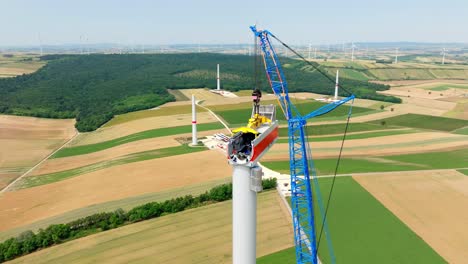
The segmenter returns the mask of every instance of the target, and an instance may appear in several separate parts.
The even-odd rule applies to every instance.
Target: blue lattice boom
[[[305,115],[301,115],[295,106],[291,103],[288,92],[288,86],[280,62],[269,37],[274,35],[267,30],[257,30],[256,26],[251,26],[250,28],[259,40],[259,45],[265,68],[266,75],[270,85],[288,122],[291,187],[291,202],[295,244],[296,252],[296,262],[299,264],[307,264],[305,263],[317,264],[318,258],[316,240],[315,219],[313,207],[313,197],[310,176],[312,170],[312,176],[316,175],[310,152],[308,148],[308,143],[305,130],[308,119],[328,113],[344,103],[354,99],[354,94],[348,97],[325,105]]]

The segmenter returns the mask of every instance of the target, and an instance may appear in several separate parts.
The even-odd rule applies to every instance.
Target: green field
[[[408,129],[398,129],[394,130],[382,131],[372,132],[362,133],[347,135],[345,140],[363,139],[370,138],[387,136],[394,135],[406,134],[418,132],[418,130]],[[340,136],[318,137],[308,137],[308,141],[311,142],[318,142],[333,141],[342,140],[344,136]],[[276,143],[288,143],[288,139],[286,138],[279,138]]]
[[[454,131],[453,132],[453,133],[465,135],[468,135],[468,126],[466,127],[465,127],[458,129]]]
[[[384,69],[371,69],[367,71],[374,76],[379,80],[385,81],[388,80],[423,80],[436,79],[435,75],[431,73],[428,69],[406,68],[388,68]]]
[[[228,110],[222,110],[212,109],[215,113],[222,117],[225,121],[231,125],[246,124],[252,113],[252,109],[250,106],[249,108]],[[295,104],[298,110],[303,114],[308,113],[320,107],[325,105],[325,103],[318,102],[314,101],[309,101],[305,102],[301,100],[298,104],[292,100]],[[327,119],[335,117],[343,117],[343,121],[347,115],[349,111],[349,105],[345,105],[338,108],[333,111],[322,117],[318,117],[313,120]],[[353,107],[352,110],[353,114],[360,114],[374,112],[374,109],[359,107]],[[279,107],[277,107],[278,110],[277,115],[277,119],[280,121],[286,121],[286,120]]]
[[[457,170],[460,172],[468,176],[468,169],[459,169],[461,170]]]
[[[201,183],[168,190],[159,192],[145,194],[118,200],[92,205],[67,212],[63,214],[44,219],[27,225],[3,231],[0,231],[0,242],[5,240],[8,238],[17,236],[23,232],[29,230],[36,231],[42,228],[44,229],[53,224],[67,223],[96,213],[107,212],[112,212],[119,208],[126,210],[129,210],[135,207],[146,203],[163,201],[182,196],[189,195],[195,196],[205,192],[210,189],[216,186],[231,182],[231,177],[225,177],[227,178],[209,181]]]
[[[379,120],[369,122],[376,124],[383,124],[386,126],[400,126],[414,128],[427,129],[443,131],[452,131],[463,127],[468,126],[468,120],[457,119],[451,118],[432,116],[415,114],[406,114]]]
[[[172,147],[153,150],[129,154],[112,160],[104,161],[81,167],[64,171],[57,172],[55,173],[32,176],[22,178],[18,185],[20,189],[32,187],[51,183],[63,180],[83,174],[116,166],[136,162],[159,158],[208,150],[204,147],[190,147],[186,145],[182,145],[180,146]]]
[[[363,81],[368,81],[371,79],[376,79],[368,76],[365,71],[354,69],[350,69],[342,68],[340,69],[339,70],[339,76],[343,78],[358,80]],[[327,68],[327,72],[331,75],[336,75],[336,68]]]
[[[120,124],[140,119],[154,117],[183,114],[187,114],[191,113],[191,105],[181,105],[179,106],[168,106],[162,107],[158,109],[137,111],[114,116],[109,122],[105,123],[102,127],[109,127]],[[197,106],[197,112],[207,112],[204,108]],[[174,91],[179,91],[177,90],[171,90]]]
[[[232,208],[231,201],[227,201],[164,216],[100,233],[58,245],[14,260],[10,263],[115,263],[118,255],[118,260],[123,263],[135,262],[144,263],[231,263]],[[276,191],[269,191],[258,194],[258,220],[257,253],[264,255],[269,254],[280,248],[285,248],[292,245],[291,230],[290,224],[278,204]]]
[[[59,158],[80,155],[91,153],[107,149],[128,143],[140,140],[158,137],[180,134],[189,133],[192,131],[192,125],[184,126],[162,128],[149,130],[133,134],[119,138],[115,139],[94,144],[85,145],[66,148],[64,148],[55,153],[51,158]],[[197,127],[198,131],[205,131],[225,128],[218,122],[214,123],[200,124]]]
[[[467,79],[468,77],[468,72],[463,69],[429,69],[430,73],[436,77],[438,79]]]
[[[259,264],[296,264],[295,248],[293,247],[291,248],[286,249],[258,258],[256,263]]]
[[[434,91],[443,91],[454,88],[463,89],[468,89],[468,85],[455,84],[451,84],[447,83],[448,84],[443,84],[427,87],[429,88],[424,88],[426,89]]]
[[[343,134],[345,129],[346,123],[340,123],[338,124],[313,125],[308,125],[306,129],[306,133],[310,136],[330,135],[337,134]],[[373,131],[377,130],[398,129],[402,129],[399,127],[383,126],[379,124],[369,123],[350,123],[348,127],[348,133],[356,132]],[[279,127],[279,137],[288,137],[288,127]]]
[[[458,150],[441,152],[433,152],[412,154],[385,156],[379,156],[377,160],[371,157],[341,158],[338,174],[377,172],[402,171],[413,170],[443,169],[462,168],[468,167],[468,149],[462,149]],[[334,173],[337,160],[336,158],[329,158],[325,159],[314,159],[315,166],[318,175],[329,175]],[[266,161],[262,162],[263,165],[273,170],[283,173],[289,173],[289,160],[283,161]]]
[[[367,263],[372,264],[376,263],[383,264],[406,263],[410,264],[417,263],[447,263],[440,256],[408,227],[380,203],[351,177],[336,178],[335,186],[327,219],[332,243],[337,263]],[[295,250],[291,248],[260,258],[257,263],[280,264],[295,263]],[[323,235],[319,250],[319,256],[323,263],[331,263],[326,240]],[[331,186],[332,178],[318,180],[323,197],[327,197]],[[316,219],[320,219],[320,214],[316,203],[315,208]],[[317,230],[320,230],[321,222],[317,220]]]

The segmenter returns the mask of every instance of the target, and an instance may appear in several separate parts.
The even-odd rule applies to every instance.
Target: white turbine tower
[[[397,48],[399,47],[395,48],[395,57],[394,64],[397,64],[398,62],[398,54],[399,48]]]
[[[84,50],[83,45],[83,40],[84,42],[83,37],[84,36],[80,35],[80,53],[82,56],[83,52],[83,48]]]
[[[446,48],[443,48],[442,56],[443,54],[442,61],[442,65],[446,64],[445,63]]]
[[[42,56],[43,55],[43,51],[42,40],[40,34],[41,33],[38,33],[38,37],[40,49],[40,55]]]
[[[336,75],[335,93],[334,94],[334,101],[338,101],[338,96],[339,80],[339,70],[337,70]]]
[[[314,59],[317,59],[317,49],[315,46],[314,51]]]
[[[86,41],[87,51],[87,55],[90,55],[90,50],[89,41],[88,37],[86,37]]]
[[[355,46],[353,41],[352,44],[352,48],[351,61],[354,61],[354,56]]]
[[[221,90],[220,89],[220,71],[219,64],[217,64],[217,91]]]
[[[309,43],[308,50],[308,58],[310,61],[311,55],[311,43]]]
[[[197,135],[197,129],[196,112],[196,100],[194,95],[192,93],[192,145],[194,145],[194,146],[198,144]]]

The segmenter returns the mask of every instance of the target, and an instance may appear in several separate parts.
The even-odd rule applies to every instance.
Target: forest
[[[0,113],[51,118],[77,118],[76,128],[82,132],[95,130],[115,115],[154,107],[176,99],[166,89],[203,88],[216,88],[216,63],[221,64],[221,78],[222,88],[233,91],[252,88],[254,84],[254,60],[252,56],[203,53],[192,53],[190,54],[102,54],[80,55],[45,55],[40,58],[48,63],[36,72],[11,78],[0,79]],[[290,92],[302,91],[330,94],[334,92],[334,84],[322,75],[299,61],[281,57]],[[384,101],[399,102],[399,98],[381,95],[375,92],[388,89],[386,85],[343,79],[340,84],[355,93],[357,97]],[[260,71],[261,89],[268,91],[269,87],[262,71]]]

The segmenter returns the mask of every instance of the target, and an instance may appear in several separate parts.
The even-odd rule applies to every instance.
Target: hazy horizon
[[[174,1],[170,2],[141,0],[135,1],[96,1],[87,0],[76,2],[49,0],[42,1],[20,0],[12,2],[3,1],[2,15],[0,21],[4,27],[0,28],[0,46],[33,46],[41,44],[46,45],[77,45],[81,43],[100,44],[140,45],[215,44],[244,44],[252,42],[252,34],[249,29],[249,25],[257,23],[260,28],[266,28],[273,32],[284,41],[295,45],[320,44],[401,42],[438,43],[468,43],[468,2],[459,0],[449,0],[441,4],[435,0],[423,1],[407,1],[399,0],[383,3],[366,0],[361,0],[352,2],[340,0],[330,2],[290,1],[286,2],[262,1],[251,2],[244,0],[233,2],[224,2],[203,0],[194,2]]]

